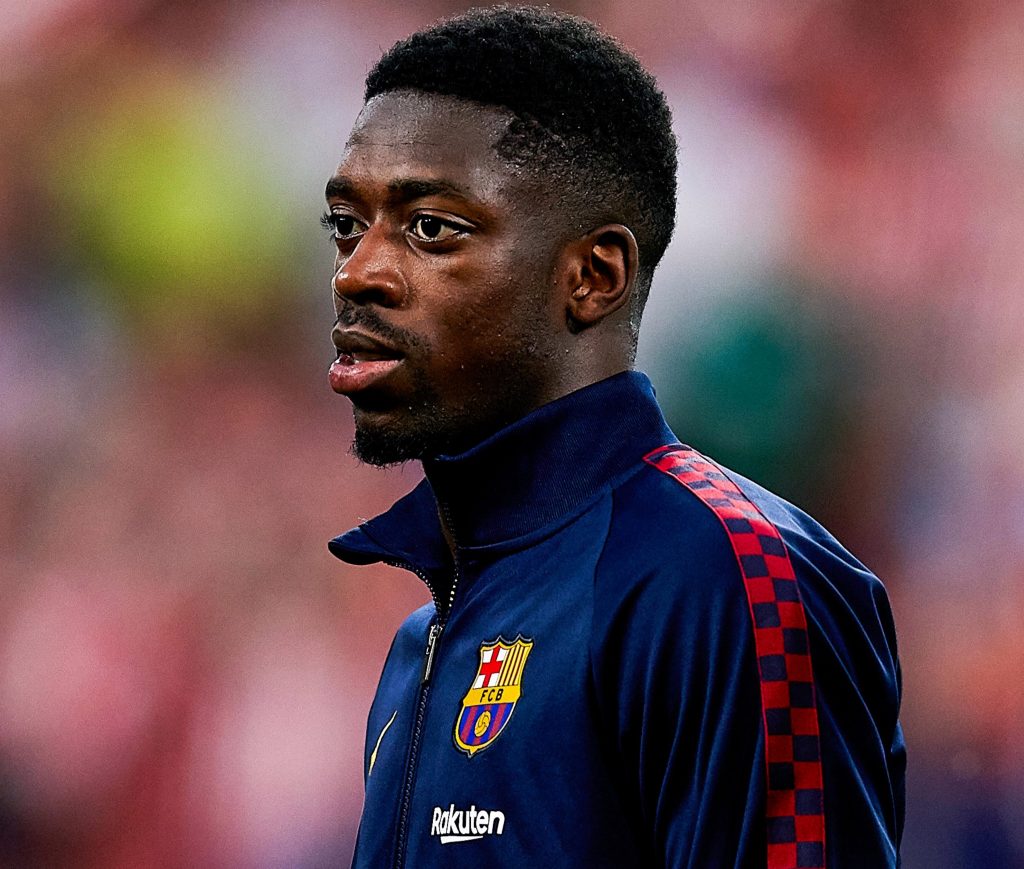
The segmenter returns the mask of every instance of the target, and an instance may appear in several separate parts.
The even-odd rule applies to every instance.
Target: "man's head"
[[[665,99],[636,59],[586,21],[544,10],[501,7],[473,11],[411,36],[386,53],[366,78],[366,101],[335,177],[328,185],[328,221],[338,247],[334,284],[340,356],[331,371],[334,388],[353,398],[357,425],[356,452],[365,460],[382,464],[462,449],[544,403],[630,366],[640,317],[652,274],[672,234],[675,202],[675,142]]]

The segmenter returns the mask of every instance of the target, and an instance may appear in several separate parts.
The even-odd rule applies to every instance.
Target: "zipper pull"
[[[435,622],[431,626],[429,630],[423,674],[421,684],[427,684],[431,676],[435,654],[436,644],[443,629],[441,625]]]

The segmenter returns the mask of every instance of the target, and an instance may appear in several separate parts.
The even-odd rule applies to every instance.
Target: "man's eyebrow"
[[[387,187],[390,197],[395,200],[402,201],[407,201],[435,195],[449,195],[468,200],[473,199],[469,192],[455,183],[441,179],[429,179],[405,178],[390,182]]]
[[[334,198],[340,198],[344,199],[353,197],[355,188],[353,184],[348,178],[337,176],[332,178],[326,183],[325,193],[325,197],[329,199]]]
[[[445,195],[454,196],[469,201],[475,200],[473,196],[464,188],[453,182],[440,179],[400,178],[387,183],[387,194],[392,201],[404,202],[435,195]],[[357,187],[352,180],[343,176],[335,176],[326,183],[325,198],[352,199],[358,198]]]

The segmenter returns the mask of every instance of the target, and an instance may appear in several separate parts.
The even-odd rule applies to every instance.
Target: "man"
[[[675,144],[665,99],[634,57],[585,21],[543,10],[500,7],[451,19],[395,45],[367,76],[366,101],[327,193],[326,223],[336,244],[333,388],[353,400],[358,456],[377,465],[421,459],[427,478],[391,510],[330,542],[331,552],[352,564],[382,562],[412,570],[428,585],[434,602],[412,614],[396,634],[369,717],[365,755],[366,795],[354,862],[356,866],[881,867],[896,865],[903,810],[903,746],[897,718],[900,688],[891,612],[881,584],[814,521],[780,499],[681,445],[663,421],[647,378],[631,369],[644,299],[674,226]]]

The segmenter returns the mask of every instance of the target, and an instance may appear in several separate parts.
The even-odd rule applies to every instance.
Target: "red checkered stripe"
[[[825,826],[819,730],[806,620],[792,563],[778,530],[714,463],[688,446],[668,445],[649,453],[643,460],[680,482],[716,513],[728,534],[742,574],[753,623],[766,740],[768,869],[796,869],[800,867],[825,867]]]

